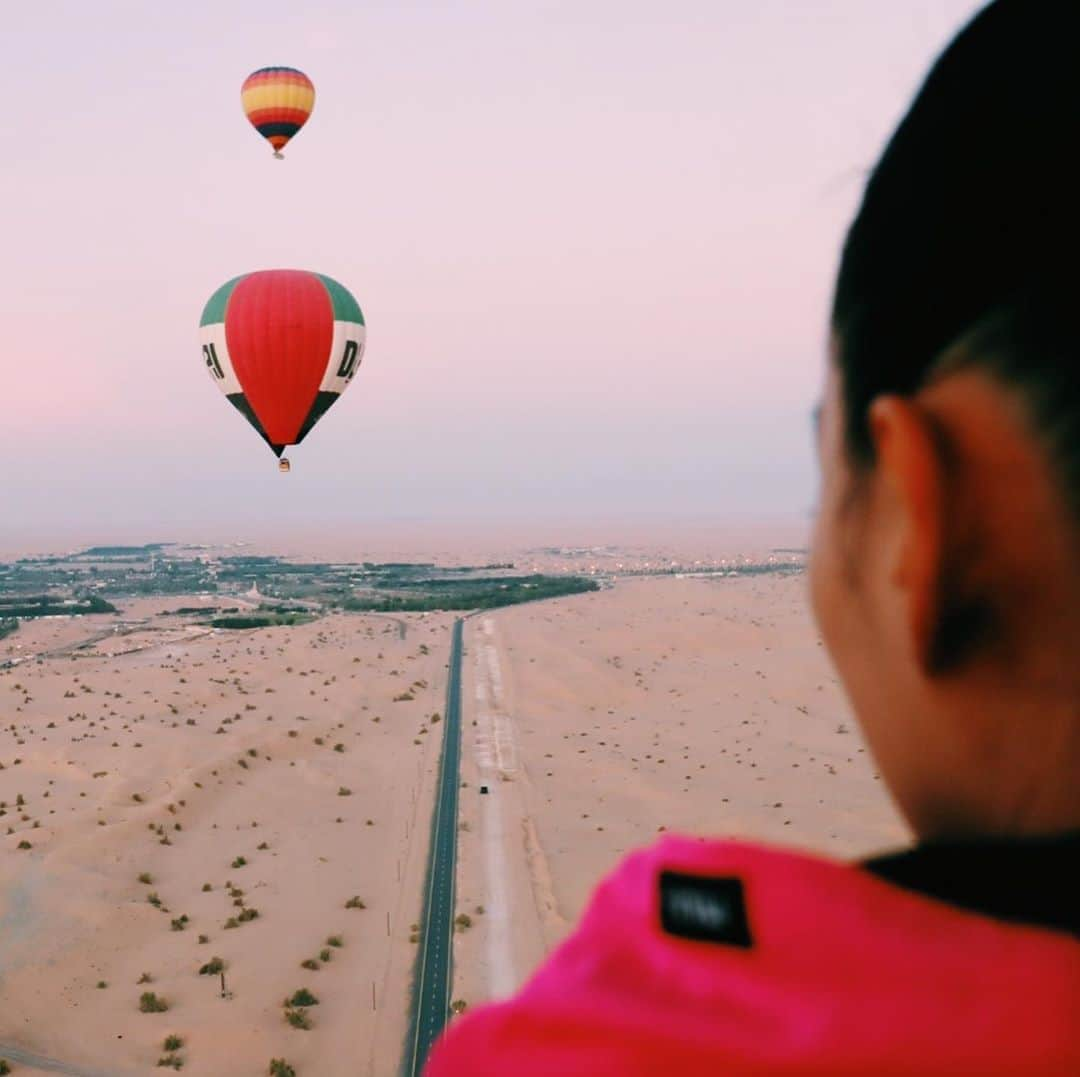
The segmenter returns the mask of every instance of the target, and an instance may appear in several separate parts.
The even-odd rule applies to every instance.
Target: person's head
[[[1080,249],[1080,6],[1075,0],[999,0],[982,11],[941,56],[872,173],[843,251],[833,305],[831,354],[819,435],[823,478],[812,564],[812,592],[820,628],[885,778],[918,835],[931,836],[1044,832],[1080,826]]]

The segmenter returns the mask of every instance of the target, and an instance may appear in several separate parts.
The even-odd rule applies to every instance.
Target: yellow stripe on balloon
[[[242,105],[246,113],[260,109],[278,107],[299,109],[308,112],[313,110],[315,95],[313,88],[282,82],[282,83],[257,86],[242,91]]]
[[[311,112],[314,104],[314,89],[293,83],[286,86],[286,102],[285,107]]]

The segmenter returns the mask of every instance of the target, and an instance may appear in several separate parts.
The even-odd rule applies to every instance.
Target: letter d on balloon
[[[350,379],[355,373],[358,362],[358,343],[354,340],[348,340],[345,345],[345,349],[336,375],[341,378]]]

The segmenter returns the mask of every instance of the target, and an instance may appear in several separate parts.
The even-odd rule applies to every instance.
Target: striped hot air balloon
[[[304,73],[294,68],[277,66],[262,68],[254,72],[244,81],[241,92],[243,110],[254,128],[273,146],[275,157],[282,158],[281,150],[306,122],[314,107],[315,93],[313,83]]]
[[[207,302],[199,324],[203,359],[213,381],[280,457],[285,446],[299,444],[350,383],[363,359],[366,332],[363,315],[353,295],[343,286],[325,275],[299,270],[262,270],[232,279],[217,290]]]

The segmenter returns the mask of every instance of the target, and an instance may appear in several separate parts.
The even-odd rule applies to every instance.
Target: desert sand
[[[601,592],[477,615],[468,621],[465,705],[459,906],[472,921],[457,937],[455,995],[468,1005],[502,995],[516,987],[580,916],[592,887],[626,852],[668,831],[712,837],[742,837],[804,848],[840,857],[856,857],[905,843],[908,834],[882,788],[809,617],[804,576],[627,580]]]
[[[451,615],[331,615],[304,626],[213,632],[168,614],[188,598],[124,602],[119,615],[36,621],[0,642],[0,661],[23,659],[0,679],[0,1043],[70,1063],[68,1072],[120,1076],[154,1072],[160,1059],[179,1058],[187,1072],[216,1076],[265,1073],[271,1057],[288,1059],[300,1077],[396,1073],[404,1037],[439,749]],[[760,839],[851,857],[898,845],[908,838],[873,769],[807,612],[804,576],[623,578],[594,593],[472,615],[467,619],[454,997],[469,1006],[511,992],[573,926],[593,886],[628,851],[667,831]],[[284,999],[303,987],[319,1002],[292,1008],[301,1029],[287,1024]]]
[[[112,639],[109,616],[29,622],[0,645],[0,660],[45,651],[57,656],[0,673],[0,1042],[112,1075],[149,1074],[164,1056],[180,1057],[186,1071],[210,1075],[263,1074],[271,1058],[286,1058],[302,1074],[392,1073],[404,1034],[411,962],[410,924],[418,919],[433,779],[440,744],[427,719],[443,708],[449,616],[411,617],[408,624],[373,615],[330,616],[309,625],[212,634],[153,616],[151,629]],[[306,986],[319,1000],[302,1012],[311,1030],[288,1026],[283,998]],[[148,617],[185,600],[125,603],[120,618]],[[163,1012],[140,1012],[147,991],[169,1007]],[[102,635],[91,649],[63,654],[71,643]],[[182,1049],[164,1049],[170,1034],[183,1039]]]

